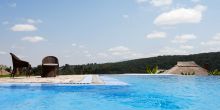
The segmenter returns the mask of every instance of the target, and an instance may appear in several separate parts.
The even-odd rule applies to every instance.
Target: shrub
[[[156,74],[158,71],[158,66],[157,65],[153,67],[153,68],[152,70],[148,64],[146,67],[146,73],[151,74]]]
[[[215,71],[211,71],[210,70],[209,75],[220,75],[220,71],[217,69],[213,70]]]

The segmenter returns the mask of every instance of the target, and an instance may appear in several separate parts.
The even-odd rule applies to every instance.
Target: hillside
[[[177,62],[178,61],[194,61],[201,66],[204,67],[205,63],[209,65],[209,70],[219,69],[220,71],[220,52],[213,52],[211,53],[205,53],[189,55],[182,55],[166,56],[162,56],[147,58],[138,59],[120,62],[113,63],[97,64],[77,65],[66,65],[60,68],[60,74],[84,74],[88,73],[97,74],[110,74],[115,73],[113,74],[122,73],[145,73],[146,65],[149,65],[153,67],[153,66],[158,65],[159,69],[169,69],[174,66]]]

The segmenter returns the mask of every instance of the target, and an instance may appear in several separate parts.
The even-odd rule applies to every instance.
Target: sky
[[[77,65],[75,64],[101,63],[123,61],[133,59],[152,57],[162,55],[184,55],[208,52],[216,52],[220,50],[220,16],[219,9],[220,0],[0,0],[0,64],[11,66],[12,65],[11,56],[8,54],[11,52],[15,54],[23,60],[30,62],[33,67],[41,64],[44,57],[49,56],[57,56],[61,65],[68,64]]]

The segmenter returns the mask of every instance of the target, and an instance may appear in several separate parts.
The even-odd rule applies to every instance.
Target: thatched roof
[[[178,63],[177,61],[177,66],[180,67],[200,67],[193,61],[189,61],[185,62],[179,61]]]
[[[5,70],[0,70],[0,75],[7,75],[12,74],[7,71]]]
[[[188,73],[198,75],[208,75],[208,71],[205,69],[196,64],[194,61],[189,61],[185,62],[177,62],[177,65],[176,65],[165,73],[174,74],[184,74]]]

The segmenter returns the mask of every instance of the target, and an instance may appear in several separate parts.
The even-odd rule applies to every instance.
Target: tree
[[[2,75],[2,69],[3,69],[1,64],[0,67],[0,75]]]
[[[153,65],[157,65],[160,69],[162,69],[166,70],[171,68],[179,61],[194,61],[199,65],[202,67],[209,67],[209,71],[213,72],[213,74],[219,74],[215,71],[214,73],[215,68],[216,69],[220,70],[220,60],[216,60],[216,59],[220,59],[220,52],[214,52],[210,53],[206,53],[190,55],[177,55],[169,56],[171,55],[166,56],[162,56],[147,58],[138,59],[126,61],[119,62],[113,63],[96,64],[78,65],[66,65],[66,68],[63,69],[64,65],[60,68],[62,73],[65,74],[81,74],[83,69],[89,67],[93,68],[92,69],[92,70],[93,71],[88,73],[97,74],[113,74],[132,73],[152,73],[152,69]],[[155,71],[157,70],[155,67],[154,72],[155,74]]]
[[[32,68],[31,74],[32,73],[34,75],[41,75],[42,71],[42,65],[38,65],[37,67]]]
[[[158,70],[158,66],[157,65],[153,68],[152,73],[155,74],[156,74]]]
[[[146,68],[146,73],[151,74],[152,73],[151,69],[149,65],[147,65]]]
[[[2,75],[3,71],[3,70],[7,70],[8,68],[8,67],[4,65],[0,65],[0,75]]]

